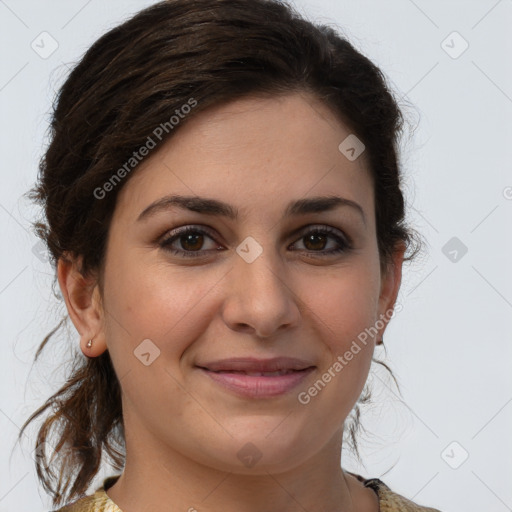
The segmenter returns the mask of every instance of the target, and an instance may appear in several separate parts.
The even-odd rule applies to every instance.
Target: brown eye
[[[201,248],[204,242],[203,239],[204,238],[202,234],[193,234],[189,233],[180,236],[179,238],[182,249],[195,251]]]
[[[319,228],[315,228],[303,234],[300,239],[303,243],[306,252],[309,252],[319,256],[327,256],[349,251],[352,247],[351,243],[347,237],[338,234],[338,230],[326,226]],[[335,242],[333,248],[327,248],[331,240]],[[300,248],[294,250],[301,250]]]
[[[323,250],[327,242],[328,237],[323,234],[314,233],[307,235],[302,239],[305,241],[305,245],[308,250]]]
[[[161,248],[174,254],[185,257],[193,257],[204,256],[207,251],[218,249],[219,245],[211,244],[215,247],[207,249],[204,249],[205,241],[210,240],[215,243],[213,239],[205,230],[191,226],[187,226],[186,228],[173,231],[170,236],[161,241],[159,244]]]

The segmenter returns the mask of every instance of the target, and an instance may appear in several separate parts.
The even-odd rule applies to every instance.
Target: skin
[[[267,512],[306,510],[327,511],[378,511],[377,495],[340,467],[343,425],[366,382],[376,341],[382,338],[385,325],[306,406],[297,400],[298,392],[306,390],[349,348],[358,335],[393,308],[400,286],[404,247],[398,247],[387,272],[381,274],[376,235],[373,187],[364,154],[350,162],[337,147],[351,132],[325,106],[304,92],[270,98],[246,98],[209,109],[184,123],[172,138],[141,164],[120,191],[110,229],[102,285],[92,276],[85,278],[76,270],[79,260],[59,261],[58,277],[70,316],[81,337],[81,350],[90,358],[109,350],[121,386],[127,455],[124,473],[107,494],[125,512],[155,510],[169,503],[175,510]],[[199,362],[238,356],[272,357],[282,355],[306,359],[317,367],[307,381],[289,393],[269,399],[240,398],[223,389],[193,366]],[[170,193],[215,198],[240,209],[237,221],[174,208],[137,221],[138,215],[150,204]],[[364,210],[365,222],[355,208],[345,207],[283,219],[284,210],[290,201],[323,195],[336,195],[356,201]],[[203,251],[204,257],[188,258],[170,253],[157,243],[175,228],[190,225],[210,229],[210,233],[188,245],[178,236],[172,244],[174,249]],[[330,235],[321,242],[308,242],[305,236],[312,226],[329,226],[353,239],[353,249],[330,256],[321,254],[339,245]],[[134,354],[135,348],[147,338],[159,348],[161,354],[147,367]],[[234,250],[250,235],[264,251],[250,264]],[[236,454],[248,442],[256,446],[262,457],[252,468],[243,465]],[[90,349],[85,346],[91,337],[95,341]]]

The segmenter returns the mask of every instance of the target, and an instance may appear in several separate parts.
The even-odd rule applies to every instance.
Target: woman
[[[67,384],[30,417],[24,427],[48,408],[53,410],[38,433],[38,477],[60,511],[134,511],[163,509],[210,511],[338,510],[349,511],[429,510],[393,492],[384,482],[345,471],[340,464],[341,447],[347,435],[346,420],[361,396],[374,354],[392,315],[400,285],[402,265],[415,237],[405,223],[396,148],[402,116],[378,68],[330,28],[306,22],[283,2],[260,0],[173,0],[151,6],[100,38],[71,72],[55,105],[50,146],[41,162],[40,178],[31,196],[45,207],[46,222],[35,226],[49,248],[69,317],[78,331],[83,354]],[[94,494],[85,495],[104,453],[121,473],[108,478]],[[53,429],[57,430],[58,442],[48,440]]]

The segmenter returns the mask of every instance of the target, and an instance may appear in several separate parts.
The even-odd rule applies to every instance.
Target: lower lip
[[[300,384],[315,368],[311,367],[304,370],[298,371],[283,375],[271,376],[253,376],[237,373],[222,373],[210,371],[204,368],[200,368],[203,373],[207,374],[210,378],[224,387],[242,396],[254,398],[264,398],[278,396],[287,393]]]

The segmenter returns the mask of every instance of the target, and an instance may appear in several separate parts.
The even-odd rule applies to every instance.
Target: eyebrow
[[[213,199],[195,196],[169,195],[157,200],[144,209],[137,218],[137,222],[144,220],[162,211],[166,211],[174,207],[199,213],[225,217],[232,220],[236,220],[239,214],[238,209],[226,203]],[[338,196],[330,195],[332,196],[321,196],[297,200],[289,203],[284,214],[284,218],[312,213],[318,213],[332,210],[336,208],[349,206],[359,212],[365,225],[366,225],[366,217],[363,208],[356,202],[349,199]]]

